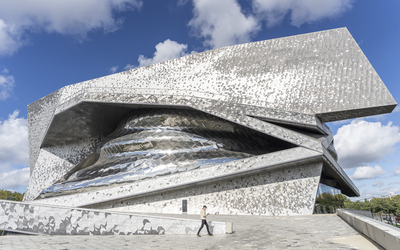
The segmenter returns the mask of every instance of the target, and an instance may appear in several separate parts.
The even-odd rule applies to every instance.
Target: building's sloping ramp
[[[196,234],[200,224],[200,220],[193,220],[167,217],[163,217],[106,211],[49,205],[35,204],[11,201],[0,201],[0,218],[1,230],[31,234],[58,235],[122,235],[145,234]],[[226,222],[209,222],[212,234],[226,234]]]

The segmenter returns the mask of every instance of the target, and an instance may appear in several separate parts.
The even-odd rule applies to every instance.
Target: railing
[[[392,250],[396,250],[400,249],[400,229],[395,227],[368,217],[356,213],[356,210],[337,209],[337,215],[354,227],[366,236],[375,242],[380,245],[385,249]]]
[[[374,219],[385,223],[390,224],[400,225],[400,216],[396,216],[393,214],[377,214],[373,213],[372,215]]]

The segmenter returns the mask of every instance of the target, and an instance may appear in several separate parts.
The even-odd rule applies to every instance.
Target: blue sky
[[[347,27],[396,100],[400,103],[400,88],[398,82],[400,78],[400,1],[394,0],[379,1],[371,0],[332,0],[328,1],[308,0],[176,0],[169,1],[155,0],[142,1],[138,0],[62,0],[14,1],[0,0],[0,189],[24,191],[29,180],[28,161],[27,105],[64,86],[133,68],[219,47],[247,42],[264,40],[342,27]],[[340,162],[359,188],[363,198],[393,194],[400,194],[400,113],[397,107],[394,113],[386,115],[329,123],[335,138],[336,148],[339,154]]]

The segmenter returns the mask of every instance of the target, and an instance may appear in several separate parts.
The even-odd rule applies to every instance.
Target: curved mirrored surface
[[[70,173],[65,177],[66,181],[53,185],[42,192],[41,198],[85,191],[107,186],[136,181],[179,172],[188,171],[201,167],[206,167],[258,155],[294,147],[294,145],[222,119],[199,111],[191,110],[161,109],[139,109],[133,111],[121,122],[116,130],[104,139],[97,149],[98,159],[96,163],[90,166]]]

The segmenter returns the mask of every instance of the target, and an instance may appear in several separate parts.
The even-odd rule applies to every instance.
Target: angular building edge
[[[206,183],[220,184],[218,191],[214,192],[207,186],[200,184],[207,179],[201,178],[192,182],[193,188],[178,189],[170,192],[157,184],[156,178],[153,185],[157,193],[136,195],[128,192],[124,198],[119,198],[111,188],[104,188],[105,195],[112,196],[93,203],[82,204],[80,195],[67,195],[33,201],[39,203],[67,202],[95,208],[141,211],[151,204],[159,210],[153,212],[174,212],[170,208],[162,209],[166,202],[160,201],[159,195],[167,195],[175,207],[179,207],[180,196],[196,202],[190,205],[212,200],[223,213],[284,215],[289,214],[312,214],[317,187],[321,177],[327,178],[349,196],[359,196],[359,191],[337,162],[333,146],[333,136],[323,123],[333,121],[391,112],[397,104],[346,28],[331,30],[227,47],[184,57],[149,66],[67,86],[33,103],[28,106],[29,141],[31,177],[25,200],[34,200],[42,190],[52,185],[93,153],[103,138],[114,130],[123,116],[133,110],[143,108],[180,108],[197,110],[290,143],[303,150],[301,154],[312,151],[317,153],[320,160],[308,166],[294,167],[290,164],[280,169],[287,162],[282,155],[275,165],[261,169],[258,175],[244,174],[241,181],[235,177],[223,177]],[[258,196],[249,202],[255,206],[251,211],[223,199],[222,195],[247,200],[255,190]],[[303,204],[296,208],[288,209],[287,205],[270,205],[278,200],[291,195],[298,198],[286,198],[287,202]],[[240,161],[218,165],[216,169],[235,168],[242,172]],[[271,189],[279,190],[286,185],[291,192],[275,192],[280,195],[269,194],[267,199],[260,203],[260,197],[265,197]],[[286,172],[286,177],[279,181],[268,181],[271,175],[280,176],[279,171]],[[331,68],[340,70],[341,81],[327,73]],[[343,86],[351,86],[358,95],[351,95],[342,91]],[[344,61],[352,70],[343,71],[340,67]],[[286,66],[273,58],[285,56]],[[299,191],[304,184],[310,187],[302,195]],[[117,200],[124,203],[124,207],[114,207]],[[260,157],[253,157],[243,161],[254,161]],[[193,193],[200,192],[193,196],[188,195],[188,189]],[[286,86],[282,91],[277,82]],[[263,156],[279,155],[280,151],[276,154],[270,153]],[[263,210],[257,203],[267,207]],[[217,197],[209,198],[204,193]],[[292,98],[304,94],[300,99]],[[107,120],[115,121],[107,125]],[[372,85],[376,91],[371,93]],[[374,101],[365,100],[374,97]],[[309,161],[316,156],[309,156]],[[306,157],[300,161],[308,161]],[[120,187],[128,188],[128,184]],[[90,196],[90,192],[82,193]],[[141,207],[140,202],[147,205]],[[311,86],[304,85],[311,82]]]

